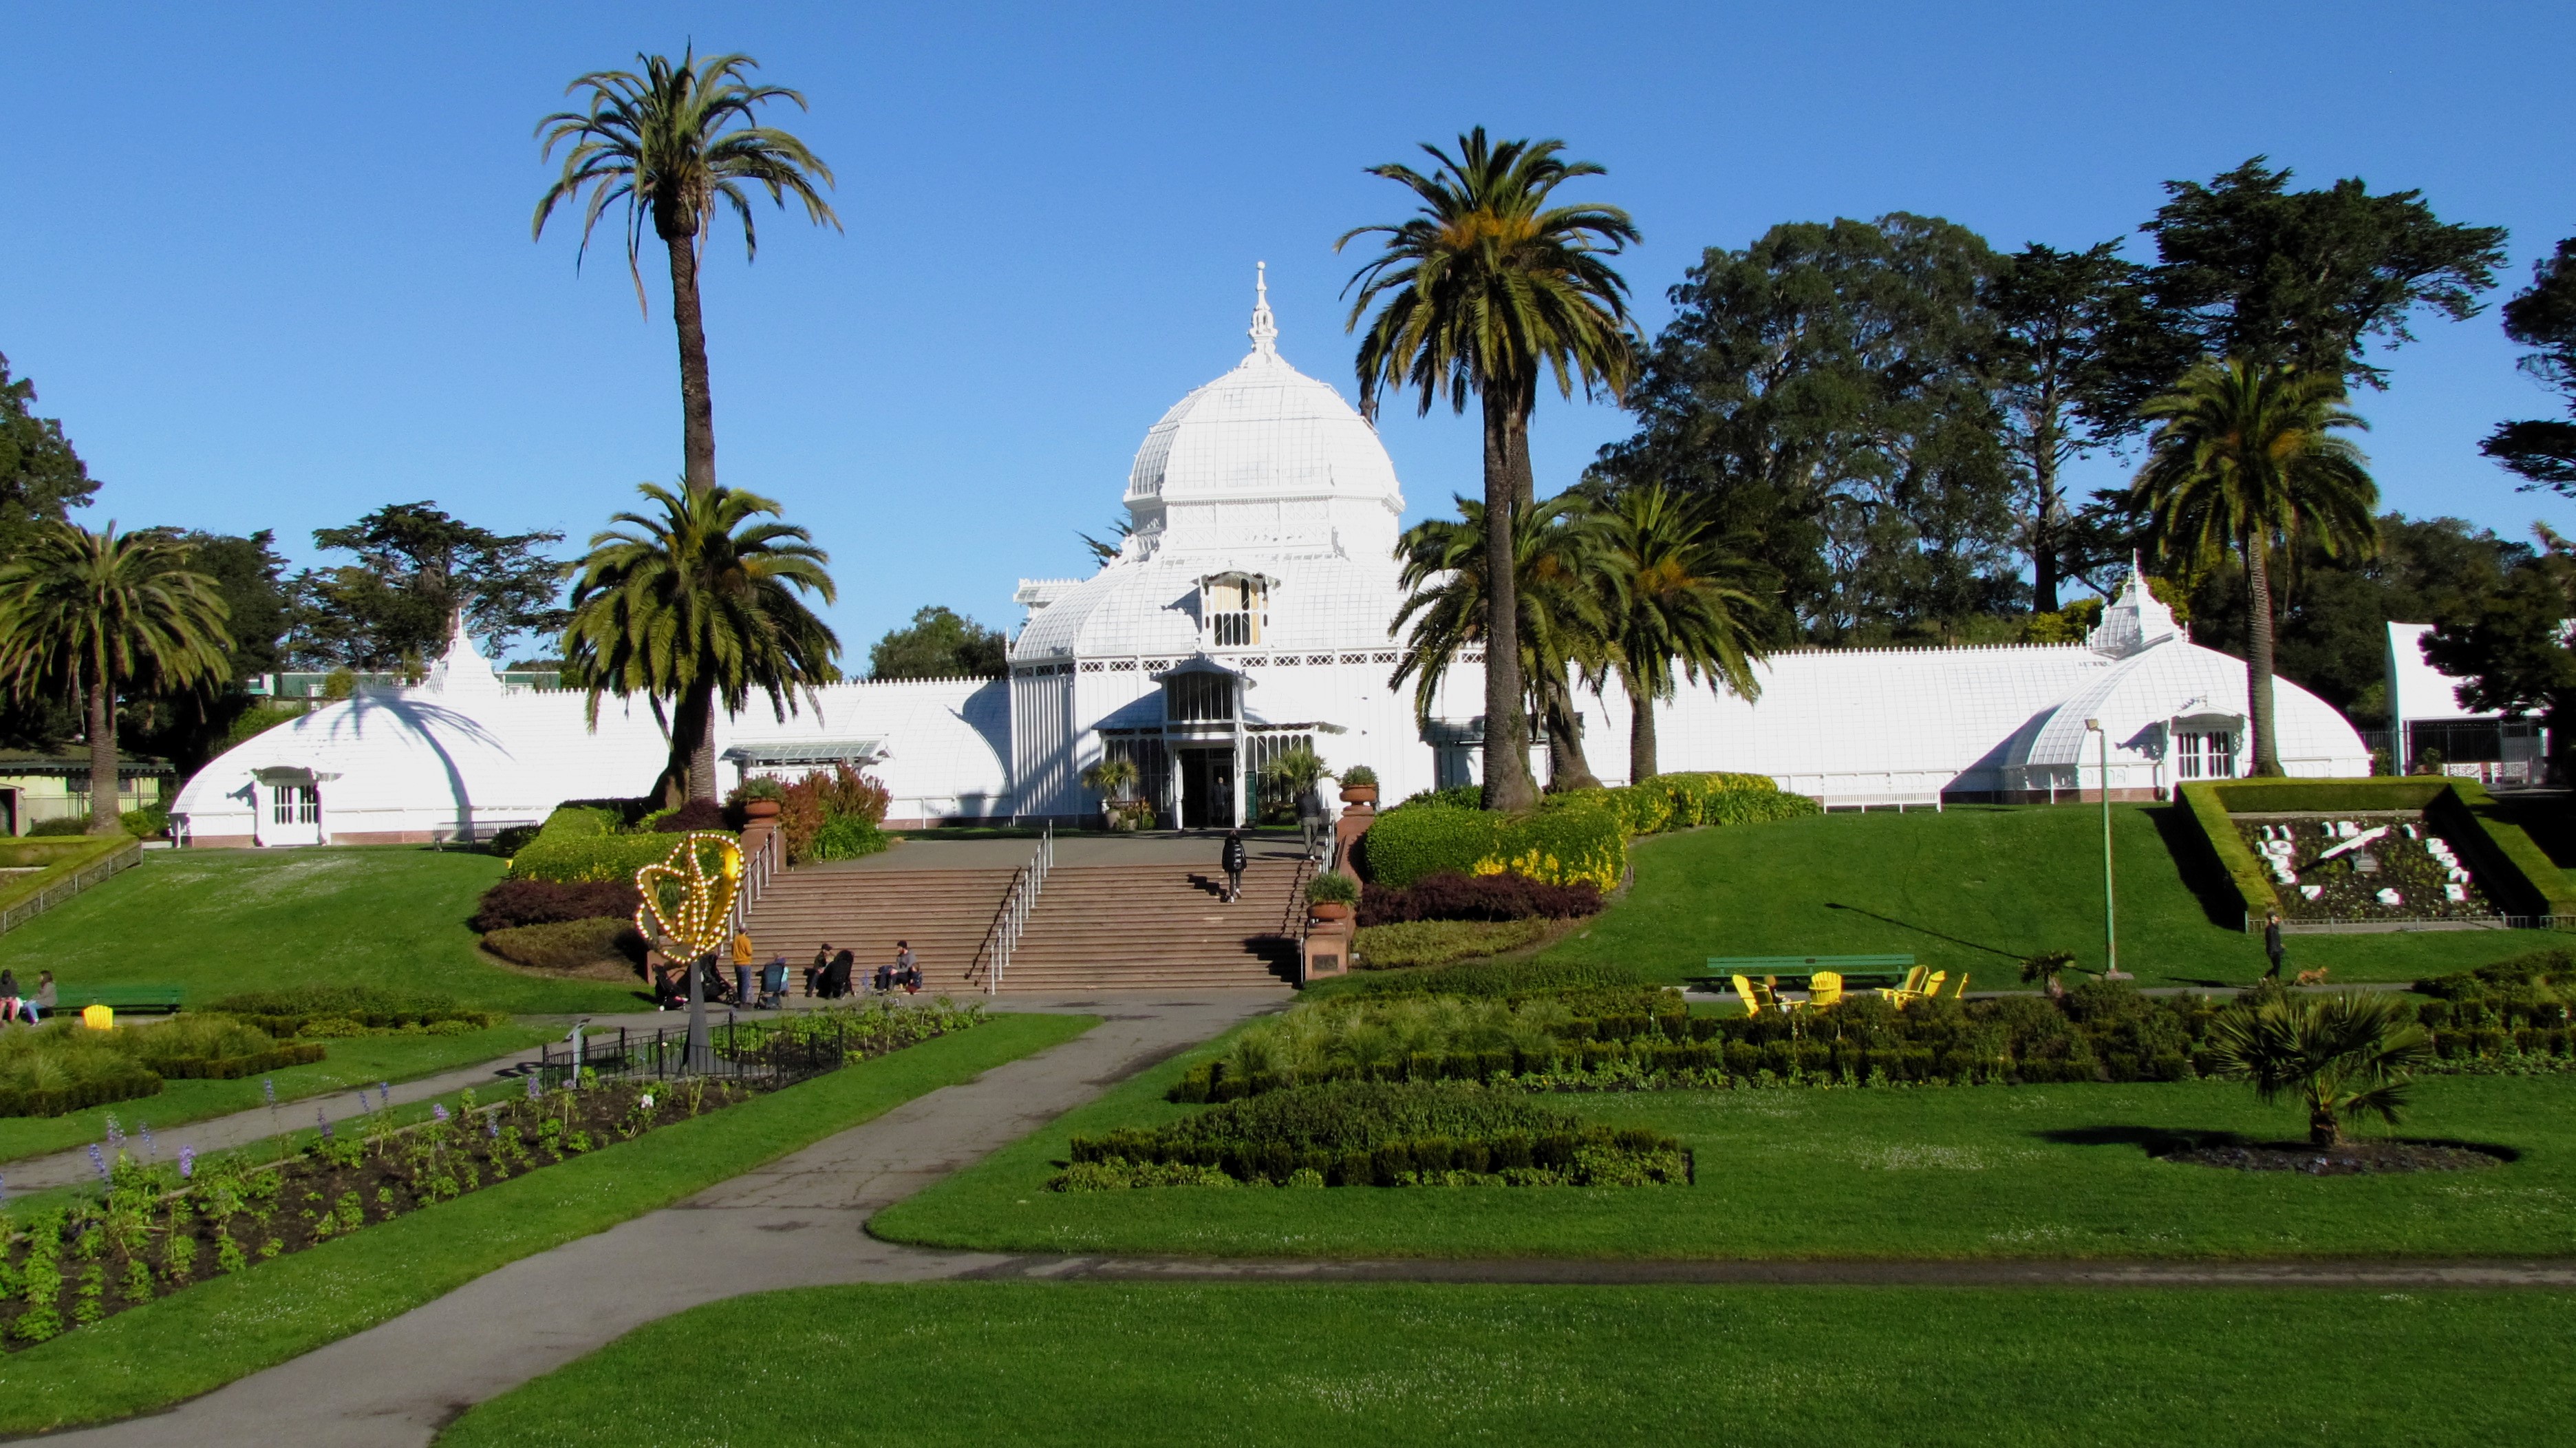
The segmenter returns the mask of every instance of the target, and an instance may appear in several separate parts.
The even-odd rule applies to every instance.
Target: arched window
[[[1201,580],[1201,615],[1209,648],[1247,648],[1262,645],[1267,621],[1267,580],[1256,574],[1226,573]]]

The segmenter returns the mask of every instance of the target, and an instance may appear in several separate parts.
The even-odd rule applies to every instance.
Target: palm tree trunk
[[[709,368],[694,253],[694,234],[688,230],[660,230],[668,251],[674,317],[678,340],[684,422],[684,477],[691,489],[711,488],[715,483],[714,444]]]
[[[87,833],[95,835],[109,835],[121,832],[118,783],[118,754],[113,715],[113,688],[101,681],[86,691],[92,811]]]
[[[2341,1139],[2340,1124],[2334,1111],[2322,1105],[2312,1105],[2310,1115],[2310,1141],[2312,1146],[2323,1148],[2337,1145]]]
[[[1561,678],[1551,682],[1543,715],[1551,759],[1551,770],[1547,788],[1549,792],[1601,787],[1601,781],[1590,768],[1582,744],[1579,715],[1566,682]]]
[[[1621,683],[1631,702],[1630,753],[1629,783],[1634,786],[1658,775],[1656,726],[1653,712],[1654,700],[1633,675],[1623,668],[1620,673]]]
[[[2264,541],[2259,533],[2250,533],[2242,540],[2247,567],[2249,712],[2255,775],[2269,777],[2282,775],[2274,726],[2274,621]]]
[[[1526,445],[1526,418],[1514,408],[1514,394],[1491,386],[1483,393],[1486,574],[1485,702],[1483,808],[1494,810],[1525,811],[1537,803],[1537,788],[1528,766],[1525,692],[1520,667],[1515,536],[1518,508],[1516,459]]]
[[[717,800],[716,769],[712,724],[714,709],[714,685],[710,681],[696,686],[676,700],[671,722],[670,749],[667,766],[655,789],[663,808],[675,807],[693,799]]]

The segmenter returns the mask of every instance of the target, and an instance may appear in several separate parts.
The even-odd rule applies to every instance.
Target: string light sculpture
[[[684,949],[683,959],[694,960],[723,946],[743,872],[739,842],[724,832],[700,831],[684,834],[665,859],[638,870],[633,879],[642,901],[635,915],[636,928],[647,938],[668,941]],[[661,890],[666,883],[678,886],[679,899],[675,909],[665,912]],[[709,875],[703,853],[711,849],[716,857],[716,873]]]

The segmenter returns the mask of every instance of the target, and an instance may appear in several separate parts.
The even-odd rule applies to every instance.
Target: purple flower
[[[138,1130],[146,1148],[147,1154],[150,1159],[157,1161],[157,1145],[147,1123],[138,1123]]]
[[[317,1104],[316,1115],[321,1137],[325,1141],[333,1140],[333,1129],[331,1124],[328,1120],[323,1106]]]
[[[389,1083],[379,1081],[377,1089],[383,1109],[390,1110],[390,1088]]]
[[[274,1108],[277,1103],[273,1077],[263,1079],[262,1087],[267,1106]]]
[[[112,1149],[122,1147],[124,1135],[115,1116],[111,1113],[105,1116],[105,1123],[108,1146]]]
[[[498,1122],[497,1113],[489,1113],[487,1117],[487,1136],[497,1141],[500,1131]]]
[[[541,1090],[537,1074],[532,1072],[524,1078],[527,1100],[534,1101],[539,1099]]]
[[[193,1146],[183,1145],[179,1154],[179,1169],[182,1180],[192,1179],[196,1153]]]
[[[103,1182],[110,1180],[111,1174],[100,1145],[93,1143],[88,1146],[87,1151],[94,1167]]]
[[[450,1114],[444,1104],[437,1104],[432,1107],[435,1120],[441,1124],[447,1123],[450,1119]]]
[[[0,1182],[0,1201],[6,1201],[5,1182]]]

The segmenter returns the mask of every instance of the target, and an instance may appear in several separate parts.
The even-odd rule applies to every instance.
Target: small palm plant
[[[2308,1109],[2310,1143],[2321,1148],[2341,1144],[2345,1122],[2373,1113],[2393,1126],[2400,1117],[2413,1070],[2431,1058],[2430,1037],[2410,1019],[2402,995],[2349,993],[2299,999],[2278,993],[2253,1006],[2241,1005],[2213,1020],[2207,1042],[2222,1077],[2249,1082],[2267,1104],[2293,1095]]]

